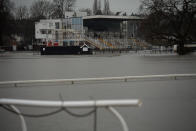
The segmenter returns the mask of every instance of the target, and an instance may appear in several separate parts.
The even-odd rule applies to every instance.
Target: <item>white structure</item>
[[[49,46],[66,46],[79,44],[80,43],[78,42],[83,40],[83,21],[82,17],[68,17],[70,18],[60,19],[54,19],[40,20],[40,22],[36,22],[35,25],[35,37],[40,44],[40,45],[45,44]],[[77,42],[75,44],[75,41],[79,41]]]
[[[62,25],[62,21],[59,19],[50,19],[48,20],[40,20],[40,22],[36,22],[35,25],[35,37],[36,39],[40,39],[41,41],[42,42],[50,40],[53,40],[54,39],[54,35],[52,34],[54,34],[56,29],[58,29],[62,28],[61,25]]]
[[[139,107],[143,104],[142,103],[139,99],[134,99],[116,100],[103,100],[85,101],[45,101],[31,100],[13,99],[5,99],[1,98],[0,100],[0,104],[3,105],[7,105],[11,107],[12,108],[8,111],[12,110],[12,112],[15,112],[20,118],[21,123],[22,131],[27,131],[27,127],[25,119],[23,115],[20,110],[16,107],[16,105],[21,106],[36,107],[55,108],[64,108],[64,111],[70,114],[65,108],[70,108],[68,107],[75,108],[95,108],[94,110],[87,114],[91,114],[94,113],[94,130],[96,130],[96,128],[95,126],[97,122],[97,108],[105,108],[109,111],[120,121],[123,131],[129,131],[128,125],[127,124],[125,120],[122,116],[115,108],[116,107]]]
[[[87,16],[87,12],[65,12],[65,18],[63,19],[45,19],[35,23],[35,37],[40,45],[55,46],[66,46],[79,44],[79,41],[82,41],[83,39],[83,21],[82,17]],[[77,40],[78,42],[76,42]]]

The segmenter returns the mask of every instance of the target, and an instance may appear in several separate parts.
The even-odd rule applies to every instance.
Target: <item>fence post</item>
[[[11,108],[16,112],[17,112],[19,117],[20,117],[21,123],[22,131],[27,131],[27,128],[25,120],[23,116],[23,114],[22,116],[20,110],[13,105],[10,105]]]
[[[94,131],[97,131],[97,107],[95,107],[94,118]]]
[[[120,122],[122,126],[123,130],[124,131],[129,131],[128,126],[126,122],[120,113],[113,107],[110,106],[106,108],[109,110],[117,119],[118,117],[118,119]]]

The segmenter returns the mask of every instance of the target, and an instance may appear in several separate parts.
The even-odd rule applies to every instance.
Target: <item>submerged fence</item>
[[[152,75],[134,76],[129,76],[113,77],[109,77],[91,78],[85,78],[67,79],[59,79],[41,80],[33,80],[15,81],[1,81],[0,83],[0,87],[4,87],[4,85],[11,85],[15,87],[19,87],[21,83],[22,84],[45,84],[43,83],[49,84],[53,83],[55,84],[59,83],[66,84],[79,84],[85,82],[101,82],[112,81],[127,82],[131,81],[148,80],[170,80],[187,79],[196,79],[196,74],[167,74],[165,75]]]

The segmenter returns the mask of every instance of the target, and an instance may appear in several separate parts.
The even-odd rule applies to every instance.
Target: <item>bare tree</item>
[[[160,41],[164,43],[170,41],[174,42],[179,45],[178,52],[179,54],[183,54],[185,53],[184,46],[187,42],[193,41],[194,37],[194,34],[192,34],[195,21],[196,21],[196,16],[195,18],[196,12],[196,2],[193,0],[143,0],[142,3],[141,8],[144,13],[145,11],[146,18],[142,23],[140,27],[140,31],[143,36],[149,41],[153,42]]]
[[[94,0],[93,9],[93,14],[96,15],[98,9],[98,5],[97,0]]]
[[[101,10],[101,0],[99,0],[98,3],[97,10]]]
[[[108,0],[104,0],[104,7],[103,14],[106,15],[110,15],[111,13],[110,9],[109,2]]]
[[[31,15],[31,17],[36,18],[50,18],[53,12],[53,7],[52,3],[46,0],[37,0],[39,1],[35,1],[32,5],[30,9]]]
[[[98,6],[96,15],[102,15],[103,14],[101,8],[101,0],[98,1]]]
[[[6,38],[7,38],[11,37],[13,28],[12,29],[12,24],[11,22],[13,18],[12,10],[14,5],[10,0],[1,0],[0,3],[0,46],[7,42],[8,41],[3,40]]]
[[[64,16],[65,8],[64,4],[65,6],[65,0],[55,0],[53,1],[54,3],[54,8],[53,17],[58,18],[63,18]]]
[[[72,11],[75,4],[76,0],[65,0],[65,11]]]
[[[76,0],[55,0],[53,1],[54,5],[54,8],[53,17],[58,18],[64,18],[64,15],[66,11],[72,11],[75,4]]]
[[[29,17],[29,11],[27,7],[25,6],[20,6],[16,8],[16,10],[15,15],[16,19],[21,20],[30,18]]]
[[[93,14],[96,15],[102,15],[101,4],[101,0],[96,1],[98,0],[94,0],[93,9]]]

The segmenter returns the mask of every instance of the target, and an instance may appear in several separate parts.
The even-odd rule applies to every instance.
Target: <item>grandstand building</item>
[[[148,44],[144,41],[141,40],[136,37],[137,31],[138,26],[142,19],[141,17],[133,16],[118,16],[102,15],[86,16],[85,14],[81,13],[70,12],[66,14],[65,19],[57,19],[41,20],[35,24],[35,36],[40,45],[51,46],[80,46],[87,45],[89,48],[99,50],[122,50],[143,48],[147,48]]]
[[[100,49],[121,49],[136,48],[140,47],[141,48],[147,48],[148,44],[144,41],[137,38],[136,39],[137,30],[138,26],[142,19],[141,17],[133,16],[118,16],[100,15],[96,15],[94,16],[87,16],[83,17],[83,21],[84,25],[86,39],[90,42],[99,46]]]

